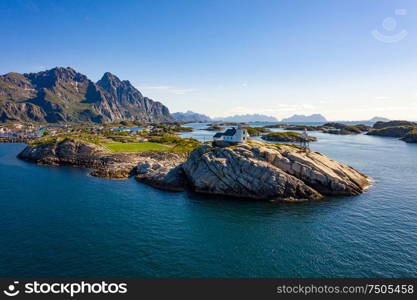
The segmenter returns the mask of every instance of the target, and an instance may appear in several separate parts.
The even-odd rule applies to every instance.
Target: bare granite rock
[[[91,175],[99,177],[112,178],[126,178],[132,175],[136,166],[142,158],[141,155],[134,153],[112,153],[100,146],[80,140],[70,139],[66,139],[61,142],[54,142],[47,144],[36,146],[27,146],[17,157],[40,164],[51,165],[70,165],[85,168],[93,169]]]
[[[282,145],[276,150],[262,147],[255,151],[260,157],[265,159],[269,163],[279,168],[288,174],[296,177],[320,193],[327,196],[350,196],[357,195],[363,192],[363,189],[370,185],[368,177],[349,166],[335,161],[315,151],[303,151],[295,147]]]
[[[185,155],[173,153],[159,152],[123,153],[113,153],[100,146],[80,140],[72,139],[66,139],[60,143],[54,142],[47,144],[35,146],[28,145],[18,156],[19,158],[39,164],[52,165],[70,165],[78,167],[93,169],[90,175],[103,178],[124,179],[136,175],[138,180],[145,183],[158,188],[179,191],[184,190],[186,183],[182,170],[180,166],[185,160]]]
[[[183,191],[187,185],[186,179],[183,172],[181,165],[186,159],[185,155],[175,154],[177,153],[154,152],[153,155],[149,155],[146,160],[139,162],[136,168],[137,180],[147,184],[156,188],[174,191]]]
[[[318,200],[326,196],[350,196],[360,194],[369,184],[368,178],[349,166],[337,162],[315,151],[306,152],[294,146],[287,145],[276,147],[260,143],[256,145],[242,145],[226,148],[211,147],[207,145],[200,146],[191,154],[189,159],[182,166],[190,184],[197,192],[244,197],[259,199],[278,199],[287,201]]]
[[[165,152],[119,153],[113,153],[100,146],[79,140],[66,139],[61,142],[52,142],[48,144],[27,146],[18,156],[23,159],[41,164],[56,165],[70,165],[92,169],[91,175],[109,178],[126,178],[136,175],[137,180],[154,187],[174,191],[183,191],[188,185],[197,192],[266,200],[300,201],[315,200],[321,199],[325,196],[351,196],[360,194],[369,184],[368,177],[360,173],[349,166],[335,161],[315,151],[306,151],[295,146],[289,145],[276,145],[253,141],[249,144],[242,144],[226,147],[213,147],[206,144],[198,147],[187,159],[185,155]]]

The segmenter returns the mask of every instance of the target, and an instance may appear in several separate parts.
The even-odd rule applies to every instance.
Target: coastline
[[[53,165],[69,165],[91,169],[90,175],[98,177],[124,179],[135,175],[137,180],[156,188],[174,191],[182,191],[189,189],[202,193],[268,200],[296,201],[305,200],[318,200],[328,196],[352,196],[360,194],[370,183],[366,176],[348,166],[332,160],[321,154],[311,150],[305,151],[296,146],[267,144],[253,141],[249,144],[238,145],[231,147],[214,147],[206,144],[198,147],[189,156],[166,152],[149,151],[140,153],[111,153],[102,147],[83,141],[68,138],[59,143],[53,142],[47,144],[35,146],[27,146],[17,157],[40,164]]]

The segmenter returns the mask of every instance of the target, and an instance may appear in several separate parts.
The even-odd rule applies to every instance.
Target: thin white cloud
[[[189,88],[187,89],[173,89],[172,92],[173,93],[177,95],[182,95],[187,94],[193,92],[193,89]]]
[[[158,85],[154,86],[150,85],[144,85],[146,86],[141,86],[137,87],[140,89],[147,90],[168,90],[172,88],[171,86]]]
[[[386,96],[385,96],[376,96],[375,99],[378,100],[388,100],[393,98]]]
[[[180,88],[172,86],[166,85],[146,85],[142,86],[139,86],[138,89],[140,90],[147,91],[151,91],[172,94],[179,95],[183,95],[188,94],[194,91],[194,89],[190,88]]]

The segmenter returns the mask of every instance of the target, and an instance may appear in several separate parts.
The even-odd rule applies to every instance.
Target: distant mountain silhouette
[[[370,122],[385,122],[390,121],[390,119],[382,117],[376,116],[367,121]]]
[[[282,122],[327,122],[326,118],[320,114],[313,114],[308,116],[306,115],[298,115],[296,114],[292,116],[291,117],[282,119]]]
[[[171,114],[173,118],[179,121],[186,122],[211,122],[212,120],[209,116],[202,114],[196,113],[190,110],[183,113],[184,112],[179,112],[173,113]]]
[[[276,122],[279,120],[273,116],[269,116],[260,114],[246,114],[244,115],[236,115],[232,116],[215,118],[216,121],[231,122]]]

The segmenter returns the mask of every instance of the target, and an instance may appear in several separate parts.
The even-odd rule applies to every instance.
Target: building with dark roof
[[[215,134],[213,137],[215,141],[224,141],[236,143],[242,143],[247,142],[250,136],[249,135],[246,129],[243,129],[239,126],[238,128],[232,127],[231,129],[227,129],[226,131],[222,133],[220,132]]]

